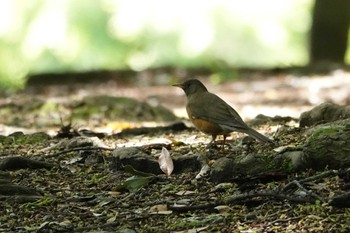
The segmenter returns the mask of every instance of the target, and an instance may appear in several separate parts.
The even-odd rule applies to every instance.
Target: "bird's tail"
[[[256,130],[249,128],[243,132],[251,136],[259,141],[263,143],[274,143],[273,140],[272,140],[256,131]]]

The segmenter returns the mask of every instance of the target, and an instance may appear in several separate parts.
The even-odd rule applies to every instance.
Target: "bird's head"
[[[178,87],[182,88],[187,96],[191,95],[195,93],[202,92],[206,92],[207,90],[207,89],[199,80],[195,79],[191,79],[179,84],[176,84],[172,85]]]

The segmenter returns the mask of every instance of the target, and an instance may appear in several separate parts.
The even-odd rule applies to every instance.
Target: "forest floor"
[[[280,180],[255,180],[251,177],[244,183],[231,182],[218,184],[205,177],[194,179],[200,170],[173,174],[169,176],[159,175],[141,188],[133,190],[120,188],[132,174],[113,168],[112,149],[137,146],[149,150],[151,154],[159,154],[163,145],[169,146],[169,151],[194,154],[207,152],[206,143],[210,141],[209,137],[191,128],[178,131],[169,130],[124,137],[113,137],[127,128],[162,126],[181,121],[190,127],[185,110],[186,99],[182,90],[171,86],[175,81],[174,74],[143,72],[135,75],[133,83],[120,78],[104,81],[32,85],[17,93],[0,95],[0,160],[16,155],[49,163],[53,167],[40,169],[24,168],[6,168],[0,176],[10,176],[11,183],[34,189],[38,197],[29,202],[7,196],[5,190],[0,191],[0,232],[246,232],[350,232],[350,208],[335,207],[323,202],[307,203],[298,203],[289,200],[255,196],[226,204],[200,208],[201,204],[213,203],[250,191],[272,189],[285,186],[294,180],[299,180],[325,172],[308,170],[283,176]],[[194,76],[203,81],[209,90],[215,93],[231,104],[245,120],[253,119],[257,115],[292,117],[287,127],[298,128],[298,118],[302,112],[326,101],[342,105],[350,105],[350,73],[343,70],[336,70],[328,74],[298,74],[286,72],[273,72],[251,71],[238,74],[239,79],[214,85],[207,74]],[[177,118],[171,121],[154,121],[147,119],[132,118],[139,110],[116,119],[107,114],[110,109],[99,108],[86,116],[75,119],[74,110],[88,103],[87,98],[102,95],[128,97],[146,102],[151,106],[163,106],[175,113]],[[330,197],[340,192],[344,179],[336,175],[331,175],[306,186],[321,197]],[[83,132],[87,135],[97,136],[99,149],[94,150],[76,149],[68,143]],[[265,126],[261,129],[271,136],[281,126]],[[303,138],[292,134],[292,143],[303,143]],[[199,206],[189,210],[169,208],[175,206]],[[215,156],[226,156],[223,152],[217,151]],[[258,145],[255,150],[265,150]]]

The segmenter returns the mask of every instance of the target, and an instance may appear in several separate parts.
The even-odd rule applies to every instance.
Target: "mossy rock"
[[[344,131],[347,127],[349,130],[348,126],[341,125],[337,125],[333,124],[335,125],[324,125],[317,127],[312,130],[312,134],[311,135],[308,139],[308,141],[318,139],[318,137],[319,137],[323,135],[330,135],[338,133]]]
[[[333,169],[345,168],[350,166],[350,135],[348,130],[340,131],[331,131],[327,130],[316,134],[310,137],[303,147],[303,151],[305,155],[305,159],[306,163],[311,165],[315,169],[322,169],[326,167]]]
[[[85,119],[91,118],[93,116],[100,115],[104,117],[104,119],[115,120],[140,121],[171,121],[176,120],[176,116],[169,110],[161,106],[156,106],[154,107],[145,102],[142,102],[131,98],[125,97],[101,96],[91,96],[84,99],[74,110],[74,116],[78,118]]]
[[[333,122],[339,120],[345,119],[349,119],[350,117],[350,106],[341,106],[336,104],[330,103],[323,103],[319,105],[308,111],[304,112],[300,115],[300,127],[305,127],[315,125],[322,123]]]
[[[3,145],[18,144],[34,144],[42,142],[50,139],[51,138],[48,134],[41,132],[39,132],[31,134],[25,134],[22,132],[16,132],[6,136],[1,136],[0,139],[0,143],[5,144]]]

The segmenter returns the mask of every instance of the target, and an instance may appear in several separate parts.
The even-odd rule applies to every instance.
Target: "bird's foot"
[[[212,141],[208,143],[206,147],[208,149],[218,149],[218,147],[216,143],[215,144],[215,140],[214,142]]]
[[[212,141],[208,143],[206,147],[207,149],[211,149],[220,150],[220,152],[223,152],[225,149],[226,142],[225,144],[220,141]]]

